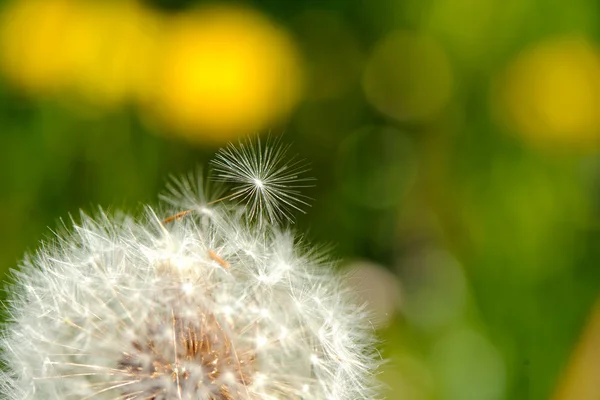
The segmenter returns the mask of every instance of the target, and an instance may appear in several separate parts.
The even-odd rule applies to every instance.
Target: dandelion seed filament
[[[155,400],[177,398],[190,399],[209,394],[206,398],[210,400],[230,400],[249,397],[238,397],[245,393],[240,392],[241,388],[252,383],[255,356],[250,347],[241,353],[235,353],[231,341],[218,323],[214,315],[204,313],[196,320],[190,320],[175,316],[172,317],[173,333],[172,341],[160,334],[162,328],[154,324],[148,326],[147,338],[145,342],[135,341],[131,343],[131,350],[124,353],[118,364],[118,369],[135,383],[130,385],[123,395],[132,400],[151,399]],[[174,386],[164,386],[163,379],[169,379]]]

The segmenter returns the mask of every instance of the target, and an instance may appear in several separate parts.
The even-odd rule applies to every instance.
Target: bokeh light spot
[[[475,399],[482,400],[499,400],[504,398],[506,379],[506,367],[500,353],[486,338],[476,331],[466,328],[462,328],[448,333],[437,342],[433,349],[431,365],[435,367],[441,387],[440,398],[451,400]]]
[[[381,265],[365,260],[356,260],[346,267],[349,271],[350,276],[349,283],[359,297],[367,306],[371,316],[370,320],[374,327],[379,329],[387,326],[395,315],[400,303],[400,287],[399,282],[395,275]]]
[[[391,356],[392,361],[382,373],[381,378],[387,387],[385,399],[418,400],[424,400],[431,399],[434,392],[435,382],[428,365],[422,360],[410,354],[404,349],[395,349],[395,351]]]
[[[406,262],[403,268],[406,272],[403,276],[403,282],[406,288],[403,304],[403,310],[409,322],[422,329],[434,331],[455,321],[463,315],[467,302],[467,283],[462,267],[450,254],[441,250],[431,250],[426,252],[422,255]]]
[[[516,131],[529,141],[537,145],[553,147],[565,145],[580,148],[592,145],[598,146],[600,136],[600,58],[597,48],[586,40],[574,38],[566,38],[541,43],[521,54],[508,68],[501,82],[500,95],[500,109],[502,118]]]
[[[375,47],[368,60],[363,79],[363,87],[368,100],[371,104],[381,112],[400,121],[419,121],[428,120],[440,112],[450,99],[452,88],[452,73],[450,63],[443,49],[431,38],[407,31],[395,31],[382,39]]]

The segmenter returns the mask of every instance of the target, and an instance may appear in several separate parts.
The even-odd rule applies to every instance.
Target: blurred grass
[[[0,33],[0,220],[0,269],[15,268],[25,251],[32,251],[57,223],[82,209],[92,213],[96,206],[134,210],[142,203],[154,203],[169,175],[185,173],[206,162],[223,143],[256,132],[283,134],[297,152],[310,161],[319,185],[306,191],[315,201],[307,215],[299,215],[298,229],[317,241],[335,243],[335,256],[348,260],[367,259],[395,273],[401,293],[388,327],[381,330],[383,353],[392,357],[381,373],[392,399],[442,399],[457,400],[532,399],[589,400],[600,397],[599,383],[579,392],[576,377],[599,362],[580,338],[597,297],[600,280],[600,160],[600,54],[598,48],[600,12],[596,1],[478,0],[272,1],[220,2],[181,1],[94,2],[83,0],[4,0]]]

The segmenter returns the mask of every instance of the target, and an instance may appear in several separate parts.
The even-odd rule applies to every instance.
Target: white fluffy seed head
[[[304,163],[294,157],[287,159],[288,146],[284,146],[276,139],[268,140],[263,144],[259,138],[255,140],[240,141],[237,147],[231,144],[220,150],[213,162],[216,181],[234,183],[232,198],[240,200],[246,204],[249,217],[270,223],[277,223],[283,220],[293,221],[293,210],[303,212],[303,207],[309,206],[307,197],[301,193],[301,189],[310,186],[313,179],[302,176],[308,169]]]
[[[203,197],[196,194],[197,204],[185,217],[167,223],[149,207],[142,222],[125,215],[88,217],[84,215],[69,233],[60,235],[53,243],[42,247],[34,256],[25,259],[10,290],[9,317],[0,342],[5,373],[0,382],[1,400],[74,400],[145,399],[227,400],[280,399],[351,400],[376,398],[376,386],[373,374],[378,364],[364,310],[353,303],[352,298],[323,256],[300,243],[289,231],[268,223],[255,224],[248,217],[248,209],[217,203],[209,206]],[[184,203],[191,202],[197,189],[186,180],[171,192]],[[182,210],[174,207],[167,216]]]

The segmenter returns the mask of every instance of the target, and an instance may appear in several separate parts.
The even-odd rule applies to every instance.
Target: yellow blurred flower
[[[261,14],[246,8],[230,6],[212,6],[170,18],[152,11],[133,1],[39,0],[22,0],[11,3],[5,10],[0,26],[1,64],[6,75],[19,86],[35,94],[68,94],[67,99],[84,100],[84,104],[104,108],[122,104],[127,101],[139,101],[145,114],[171,127],[173,131],[195,140],[226,140],[236,135],[262,129],[286,115],[299,98],[302,77],[299,59],[295,46],[287,34]]]
[[[33,92],[42,93],[62,91],[66,89],[94,105],[107,105],[118,104],[135,94],[143,79],[149,79],[148,65],[152,65],[152,49],[156,45],[158,18],[132,1],[106,1],[100,2],[65,0],[28,0],[14,2],[5,12],[1,27],[0,36],[2,44],[2,65],[6,74],[20,86]]]
[[[53,90],[63,85],[66,78],[66,60],[60,54],[64,40],[68,37],[67,24],[72,18],[73,9],[71,0],[30,0],[15,2],[3,11],[2,19],[0,27],[1,58],[3,70],[16,84],[28,90],[37,91]]]
[[[116,105],[135,98],[151,78],[152,66],[155,62],[161,31],[161,18],[133,1],[104,1],[100,2],[78,1],[77,14],[68,23],[69,36],[64,45],[61,56],[65,58],[70,70],[70,84],[75,93],[91,103],[99,105]]]
[[[158,113],[159,118],[190,138],[222,140],[242,132],[249,132],[263,128],[288,112],[298,99],[301,79],[298,57],[290,38],[281,30],[260,14],[244,8],[214,6],[181,16],[170,22],[171,28],[164,40],[165,47],[159,66],[155,84],[148,96],[151,111]]]
[[[600,60],[598,49],[591,43],[582,39],[572,38],[565,38],[541,43],[520,55],[509,67],[500,83],[500,105],[503,117],[513,129],[535,144],[549,146],[589,147],[598,145],[600,136]]]

